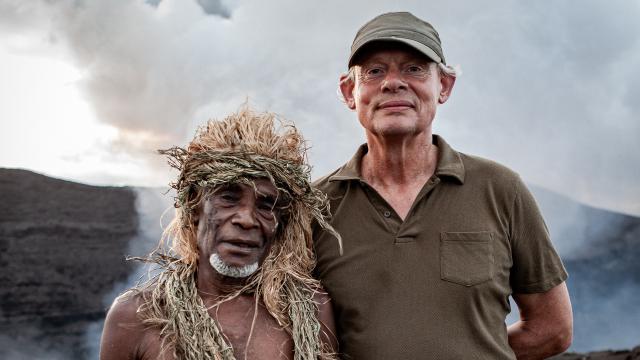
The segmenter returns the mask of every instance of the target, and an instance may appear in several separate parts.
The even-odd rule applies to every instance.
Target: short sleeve
[[[538,207],[533,197],[519,177],[515,181],[515,193],[509,221],[513,263],[510,276],[510,282],[514,293],[538,293],[545,292],[566,280],[568,275],[559,256],[554,248],[550,238],[549,232]]]

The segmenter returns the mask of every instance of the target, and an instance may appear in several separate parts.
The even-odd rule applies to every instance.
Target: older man
[[[164,253],[162,243],[154,258],[162,269],[158,277],[116,299],[107,316],[101,346],[101,359],[194,359],[335,359],[336,343],[331,305],[327,296],[310,276],[314,263],[311,241],[311,220],[316,220],[337,236],[323,218],[326,207],[326,196],[310,186],[304,143],[299,133],[291,126],[277,127],[278,123],[272,114],[257,114],[245,108],[220,122],[212,121],[202,128],[186,149],[173,148],[163,152],[180,172],[177,183],[172,184],[176,191],[176,216],[165,234],[172,243],[171,256]]]
[[[316,234],[317,273],[333,300],[341,349],[348,358],[359,359],[541,359],[565,350],[571,342],[572,330],[571,307],[565,281],[567,274],[551,243],[547,230],[534,200],[517,174],[494,162],[455,151],[443,138],[432,133],[432,124],[438,107],[449,98],[456,79],[456,70],[446,65],[438,32],[429,24],[407,12],[382,14],[359,29],[352,44],[348,73],[340,78],[340,88],[347,106],[356,113],[366,135],[366,142],[349,162],[316,184],[330,196],[333,225],[343,237],[345,253],[340,257],[337,248],[326,241],[323,233]],[[510,311],[510,294],[520,308],[521,320],[507,328],[504,319]]]

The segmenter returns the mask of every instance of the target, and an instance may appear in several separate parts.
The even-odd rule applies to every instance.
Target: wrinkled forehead
[[[229,190],[241,192],[250,192],[262,197],[266,196],[270,197],[277,198],[281,192],[269,178],[257,178],[247,177],[245,178],[240,178],[235,181],[223,183],[209,189],[209,193],[217,193],[221,191],[229,191]]]
[[[224,183],[214,187],[210,187],[205,190],[204,198],[209,198],[217,194],[221,194],[224,192],[232,192],[239,196],[250,195],[254,196],[258,200],[263,201],[269,204],[275,209],[283,210],[289,208],[293,200],[290,193],[285,189],[279,188],[268,178],[242,178],[237,181]]]
[[[361,66],[370,61],[393,54],[401,56],[409,60],[409,59],[426,63],[434,62],[434,61],[419,51],[403,43],[394,41],[381,41],[383,40],[369,43],[362,47],[355,55],[352,62],[353,66]]]

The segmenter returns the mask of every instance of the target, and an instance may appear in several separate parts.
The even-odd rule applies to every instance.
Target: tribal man
[[[176,147],[159,152],[169,157],[171,166],[180,171],[178,179],[172,186],[176,191],[176,217],[166,230],[158,248],[150,259],[162,267],[159,275],[116,299],[107,316],[101,346],[101,360],[120,359],[335,359],[336,341],[331,301],[311,275],[315,262],[312,249],[311,224],[314,220],[340,240],[323,216],[328,213],[326,197],[310,185],[304,140],[292,125],[283,124],[272,114],[254,112],[245,107],[221,121],[211,121],[199,131],[186,149]],[[169,253],[163,251],[165,239],[170,245]]]

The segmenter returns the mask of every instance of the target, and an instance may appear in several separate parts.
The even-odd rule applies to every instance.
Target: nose
[[[396,69],[390,69],[387,73],[382,84],[382,91],[396,92],[400,90],[407,90],[407,84],[404,80],[401,73]]]
[[[237,225],[245,229],[249,229],[258,227],[259,223],[256,217],[255,210],[253,204],[249,204],[245,203],[238,207],[237,211],[231,220],[232,224]]]

